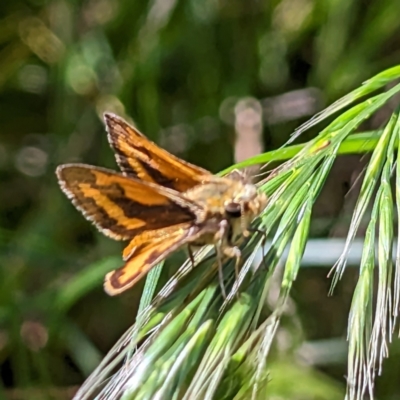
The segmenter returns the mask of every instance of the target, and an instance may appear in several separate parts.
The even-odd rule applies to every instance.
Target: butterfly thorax
[[[199,213],[196,223],[199,225],[205,225],[206,234],[196,240],[196,244],[201,245],[215,243],[215,234],[217,234],[223,221],[227,221],[226,241],[230,246],[237,241],[237,238],[242,237],[253,219],[260,213],[265,206],[266,202],[266,195],[258,192],[255,185],[241,180],[215,177],[211,182],[197,186],[185,193],[185,196],[203,207],[203,211]]]

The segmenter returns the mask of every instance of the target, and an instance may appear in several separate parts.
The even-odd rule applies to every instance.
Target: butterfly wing
[[[104,287],[105,291],[110,295],[117,295],[130,288],[134,285],[152,269],[157,264],[163,260],[169,255],[194,239],[200,234],[200,230],[197,230],[188,224],[181,224],[178,226],[170,227],[158,232],[151,232],[152,238],[143,234],[142,237],[135,237],[125,250],[124,254],[131,253],[124,266],[107,274],[105,278]],[[141,239],[148,240],[140,244]]]
[[[202,212],[202,208],[194,202],[185,198],[179,193],[169,189],[118,174],[106,169],[80,164],[69,164],[58,167],[56,172],[62,189],[82,213],[88,219],[102,232],[108,236],[118,240],[125,240],[147,231],[156,230],[186,222],[191,222],[195,220],[198,214]]]
[[[154,183],[180,192],[184,192],[193,187],[210,179],[213,175],[208,171],[184,161],[157,146],[156,144],[150,141],[136,129],[114,114],[105,113],[104,117],[108,132],[108,138],[111,146],[114,150],[116,154],[116,159],[119,166],[124,175],[136,177],[141,180]]]

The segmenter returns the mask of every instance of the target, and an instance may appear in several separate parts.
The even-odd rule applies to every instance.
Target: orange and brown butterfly
[[[130,240],[123,252],[124,266],[106,275],[104,287],[108,294],[116,295],[130,288],[144,276],[152,268],[173,252],[185,245],[194,246],[215,245],[217,256],[240,257],[240,250],[235,246],[240,239],[249,234],[248,228],[252,220],[260,214],[267,202],[266,195],[258,190],[242,172],[235,171],[225,177],[215,176],[208,171],[184,161],[162,149],[121,118],[107,112],[104,116],[110,144],[116,155],[116,159],[122,173],[84,164],[67,164],[59,166],[56,171],[61,188],[71,200],[78,210],[104,234],[116,240]]]

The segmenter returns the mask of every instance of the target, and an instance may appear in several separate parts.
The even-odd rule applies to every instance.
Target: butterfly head
[[[233,220],[240,219],[240,231],[246,236],[249,234],[247,229],[253,219],[259,215],[265,207],[267,203],[267,197],[265,193],[259,192],[254,184],[249,183],[245,183],[237,194],[231,199],[225,202],[225,212],[228,218]]]

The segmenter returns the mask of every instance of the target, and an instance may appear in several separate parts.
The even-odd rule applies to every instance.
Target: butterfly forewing
[[[208,171],[184,161],[176,157],[159,147],[148,139],[136,129],[117,116],[109,113],[105,113],[104,117],[108,132],[109,141],[116,154],[117,163],[124,174],[130,176],[137,177],[142,180],[150,182],[182,192],[187,190],[210,179],[213,175]]]
[[[61,187],[77,208],[105,234],[117,240],[124,240],[131,239],[142,232],[156,230],[185,222],[193,222],[202,209],[196,203],[185,198],[178,193],[146,182],[142,182],[105,169],[85,165],[73,164],[67,164],[58,168],[57,173]]]

